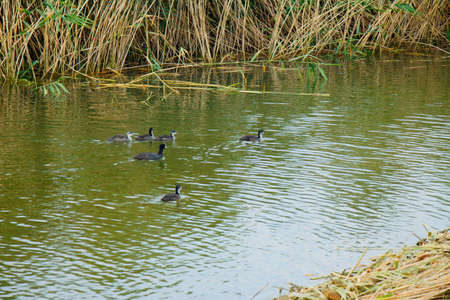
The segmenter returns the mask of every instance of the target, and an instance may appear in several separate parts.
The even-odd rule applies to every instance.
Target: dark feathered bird
[[[178,183],[175,188],[175,193],[170,193],[165,195],[161,200],[162,201],[168,202],[169,201],[178,201],[180,198],[180,193],[181,187]]]
[[[166,145],[164,144],[160,144],[158,153],[151,153],[149,152],[139,153],[133,157],[136,159],[139,160],[158,160],[162,158],[163,158],[163,151],[166,147]]]
[[[264,131],[264,129],[263,131],[262,129],[258,131],[258,135],[257,136],[253,135],[246,135],[241,137],[240,140],[241,141],[258,141],[262,139],[262,135]]]
[[[115,135],[107,139],[108,142],[128,142],[132,141],[132,136],[136,135],[134,134],[136,133],[129,132],[128,131],[126,135],[120,134]]]
[[[155,137],[155,141],[174,141],[175,139],[175,134],[177,133],[176,130],[172,130],[170,133],[170,135],[162,135],[156,138]]]
[[[153,133],[153,128],[151,128],[153,127],[149,128],[149,133],[147,134],[141,135],[136,138],[137,141],[143,141],[154,140],[155,138],[154,134]]]

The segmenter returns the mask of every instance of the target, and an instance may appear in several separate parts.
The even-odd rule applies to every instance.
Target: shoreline
[[[416,245],[406,246],[397,251],[390,250],[378,256],[371,258],[367,265],[359,265],[366,251],[349,271],[333,272],[325,276],[328,281],[309,287],[300,286],[290,283],[289,292],[273,299],[278,300],[327,299],[331,300],[348,299],[450,299],[450,227],[438,232],[428,232],[427,237],[418,241]]]

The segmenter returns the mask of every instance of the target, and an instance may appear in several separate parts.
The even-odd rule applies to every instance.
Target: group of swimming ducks
[[[172,130],[169,135],[163,135],[155,137],[153,132],[155,128],[151,127],[149,130],[148,134],[140,135],[134,140],[139,141],[157,141],[159,142],[174,141],[175,139],[176,130]],[[158,153],[145,152],[136,154],[133,159],[140,160],[159,160],[163,158],[163,152],[166,147],[165,143],[160,144]],[[109,142],[131,142],[133,137],[138,134],[131,132],[127,132],[127,134],[118,134],[111,137],[106,140]],[[161,201],[167,202],[170,201],[179,201],[180,195],[181,185],[177,184],[175,188],[175,193],[169,193],[162,197]],[[238,140],[243,141],[261,141],[264,130],[259,130],[257,135],[245,135]]]

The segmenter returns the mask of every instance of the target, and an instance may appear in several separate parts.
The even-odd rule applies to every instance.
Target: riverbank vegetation
[[[330,299],[334,300],[345,299],[450,299],[450,233],[448,228],[440,232],[429,232],[427,238],[420,241],[415,246],[406,246],[397,253],[390,251],[372,259],[370,264],[366,266],[360,265],[361,258],[350,271],[344,271],[340,273],[332,273],[327,276],[328,281],[313,287],[303,287],[292,284],[289,295],[278,296],[277,300],[302,299]]]
[[[152,71],[161,70],[163,65],[174,64],[217,63],[231,61],[287,60],[292,61],[318,61],[314,56],[326,54],[354,56],[380,50],[434,48],[444,51],[448,46],[448,2],[444,0],[344,0],[263,0],[259,1],[245,0],[200,1],[178,0],[156,1],[123,0],[111,1],[69,0],[5,0],[0,3],[0,82],[37,81],[44,79],[55,79],[62,75],[93,74],[106,71],[117,72],[128,66],[148,66]]]

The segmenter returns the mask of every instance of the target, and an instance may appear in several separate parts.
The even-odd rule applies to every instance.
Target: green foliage
[[[311,74],[309,73],[312,73],[314,80],[317,80],[321,78],[326,81],[328,80],[328,79],[324,71],[320,65],[318,64],[320,63],[308,63],[307,66],[307,78],[309,78]]]
[[[161,66],[157,60],[150,54],[149,56],[150,56],[149,58],[151,62],[150,66],[151,66],[152,71],[160,71],[162,69]]]
[[[35,84],[35,89],[41,93],[45,96],[56,97],[60,96],[65,93],[65,94],[69,94],[69,92],[65,86],[60,82],[60,79],[44,84],[40,84],[42,85]]]
[[[303,68],[299,67],[301,66],[297,66],[297,71],[299,80],[303,80],[305,77],[308,81],[312,79],[315,82],[321,79],[325,80],[323,81],[328,81],[328,78],[324,70],[320,65],[319,63],[311,62],[303,64],[307,67]],[[305,73],[305,75],[302,74]]]
[[[82,27],[91,28],[93,21],[86,17],[82,15],[78,11],[74,9],[72,4],[68,1],[57,1],[55,4],[54,1],[44,1],[43,3],[44,11],[36,7],[36,11],[43,17],[43,20],[39,23],[39,27],[44,26],[49,20],[53,21],[62,20],[68,25],[74,24]],[[58,26],[58,23],[55,24]],[[59,30],[59,26],[57,29]]]
[[[34,60],[30,65],[22,70],[20,70],[18,78],[19,79],[33,80],[32,75],[33,69],[40,63],[36,60]]]
[[[411,14],[415,14],[416,12],[416,10],[408,4],[406,3],[399,3],[395,4],[396,7],[406,12]]]

